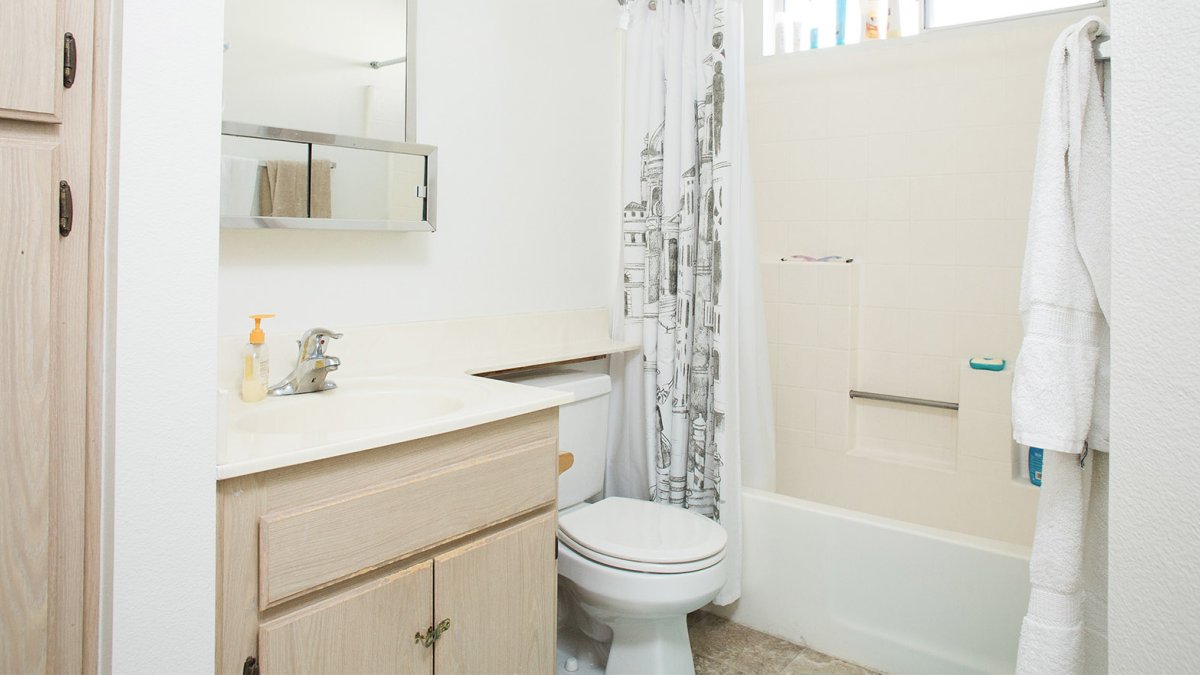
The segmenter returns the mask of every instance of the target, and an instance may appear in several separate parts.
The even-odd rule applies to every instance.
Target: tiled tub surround
[[[1046,56],[1058,31],[1082,12],[934,32],[892,43],[862,45],[762,60],[748,66],[748,115],[777,415],[777,485],[783,494],[1023,545],[1030,544],[1038,494],[1021,476],[1024,459],[1007,438],[1009,374],[970,373],[964,364],[971,356],[1000,356],[1014,363],[1022,336],[1017,304]],[[959,413],[894,404],[847,400],[849,388],[962,403]],[[855,263],[779,263],[780,257],[794,254],[851,256]]]
[[[1011,441],[1009,398],[1012,372],[972,371],[966,362],[973,355],[1014,356],[978,334],[947,327],[925,325],[922,313],[896,311],[898,342],[894,345],[880,342],[877,329],[867,319],[873,308],[860,306],[863,266],[858,263],[819,263],[771,262],[763,263],[769,343],[776,410],[778,493],[909,522],[1022,545],[1031,543],[1038,491],[1022,475],[1022,449]],[[849,398],[850,389],[960,402],[958,412]],[[909,351],[912,346],[941,342],[935,355]],[[864,349],[864,344],[892,349]]]

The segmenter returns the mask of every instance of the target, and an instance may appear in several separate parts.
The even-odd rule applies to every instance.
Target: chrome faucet
[[[337,370],[340,365],[340,359],[325,354],[329,340],[341,338],[342,334],[333,332],[323,328],[314,328],[307,331],[298,342],[299,354],[297,363],[290,375],[281,382],[268,389],[268,395],[279,396],[317,392],[336,388],[336,383],[326,380],[328,373]]]

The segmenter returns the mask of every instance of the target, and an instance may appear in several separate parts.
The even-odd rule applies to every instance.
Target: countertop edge
[[[468,416],[444,418],[402,429],[395,432],[324,446],[249,460],[215,465],[215,479],[220,481],[356,453],[453,432],[563,405],[574,401],[574,394],[547,389],[544,396],[533,398],[514,404]]]
[[[607,356],[636,350],[642,347],[641,342],[610,340],[605,342],[598,342],[584,347],[549,353],[543,352],[526,356],[511,357],[507,360],[495,362],[465,370],[466,374],[475,375],[524,368],[532,368],[542,366],[548,366],[567,361]]]

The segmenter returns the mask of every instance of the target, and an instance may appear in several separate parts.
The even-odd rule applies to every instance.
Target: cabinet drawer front
[[[492,525],[516,514],[553,501],[556,497],[555,446],[550,441],[430,473],[391,482],[302,509],[263,516],[260,521],[260,607],[264,609],[290,597],[366,571],[443,541]]]

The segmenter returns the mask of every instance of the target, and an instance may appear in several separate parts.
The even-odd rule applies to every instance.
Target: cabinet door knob
[[[429,626],[426,632],[423,634],[419,631],[415,634],[414,641],[417,644],[422,644],[427,648],[432,647],[435,642],[449,629],[451,624],[450,619],[446,618],[435,626]]]

